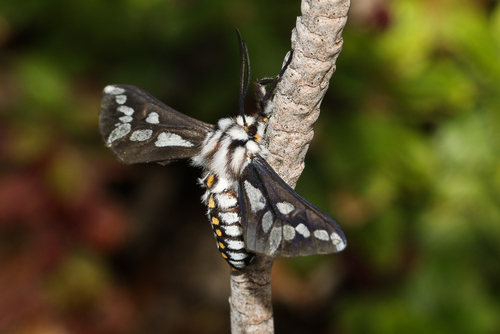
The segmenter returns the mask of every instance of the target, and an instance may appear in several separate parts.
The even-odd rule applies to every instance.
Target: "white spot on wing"
[[[128,134],[129,133],[131,129],[131,125],[127,123],[123,124],[119,124],[110,134],[108,138],[107,144],[109,145],[116,140],[121,138]]]
[[[279,202],[281,203],[277,203],[276,205],[279,211],[283,214],[287,214],[293,211],[295,208],[291,203],[287,202]]]
[[[104,91],[106,94],[115,95],[122,94],[126,91],[122,88],[121,88],[111,85],[104,87]]]
[[[253,212],[257,212],[265,208],[266,203],[265,199],[263,196],[261,191],[253,186],[246,179],[244,182],[244,186],[251,205],[251,209]]]
[[[346,246],[346,245],[342,239],[337,233],[333,232],[330,236],[330,238],[335,247],[336,247],[337,251],[339,251],[343,250]]]
[[[271,212],[272,211],[268,211],[263,215],[262,220],[262,228],[265,233],[267,233],[270,229],[273,223],[273,216]]]
[[[127,106],[119,106],[117,109],[118,111],[123,113],[128,116],[132,116],[133,112],[134,114],[134,109],[131,108]]]
[[[124,123],[129,123],[134,119],[130,116],[123,116],[119,118],[120,121]]]
[[[305,225],[301,223],[295,228],[297,232],[307,238],[310,236],[310,233],[308,229]]]
[[[281,242],[282,238],[282,228],[280,227],[274,227],[271,231],[269,239],[269,253],[272,254],[277,250]]]
[[[146,119],[146,122],[152,124],[159,124],[159,117],[158,113],[154,112],[151,112]]]
[[[130,137],[130,140],[133,141],[144,141],[150,139],[152,135],[153,131],[150,129],[143,129],[141,130],[137,130],[132,133]]]
[[[295,236],[296,232],[294,228],[293,227],[289,225],[285,225],[283,228],[283,235],[284,239],[288,241],[292,240]]]
[[[117,95],[116,98],[116,102],[119,104],[123,104],[125,103],[127,99],[126,95]]]
[[[155,142],[155,146],[160,147],[173,146],[190,147],[194,146],[192,143],[185,140],[177,134],[171,133],[162,132],[157,138],[157,141]]]
[[[316,238],[320,240],[327,241],[330,239],[327,231],[325,230],[317,230],[313,232],[313,234]]]

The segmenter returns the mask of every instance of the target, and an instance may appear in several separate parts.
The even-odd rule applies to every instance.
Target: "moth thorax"
[[[245,167],[250,163],[252,157],[257,154],[265,157],[268,151],[261,143],[261,139],[263,135],[265,124],[264,122],[258,122],[256,118],[249,116],[234,118],[224,118],[219,121],[215,130],[207,135],[202,146],[201,152],[192,159],[194,165],[202,167],[206,170],[216,175],[221,179],[226,179],[232,182],[236,181]]]

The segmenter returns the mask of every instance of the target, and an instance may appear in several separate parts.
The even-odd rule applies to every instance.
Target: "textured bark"
[[[271,272],[273,261],[267,258],[257,256],[251,265],[242,270],[231,272],[231,296],[229,301],[231,310],[231,330],[232,334],[269,334],[274,333],[274,327],[271,296],[271,287],[270,283],[271,277]]]
[[[313,126],[319,115],[321,102],[328,88],[330,79],[336,68],[335,62],[342,48],[343,41],[341,34],[346,23],[350,0],[304,0],[301,7],[302,16],[297,18],[296,28],[292,32],[292,47],[294,55],[289,67],[277,88],[273,101],[275,105],[266,134],[270,154],[266,159],[275,170],[290,186],[294,187],[304,168],[304,158],[314,134]]]
[[[336,68],[335,62],[342,48],[342,39],[341,34],[346,23],[350,0],[303,0],[301,6],[302,16],[298,17],[296,25],[292,32],[292,47],[294,54],[290,64],[278,86],[272,102],[273,108],[265,136],[270,155],[266,159],[274,169],[290,186],[295,187],[297,181],[304,168],[304,158],[314,134],[313,126],[319,115],[321,102],[328,88],[330,79]],[[232,334],[263,333],[274,333],[270,283],[272,263],[271,259],[256,257],[253,264],[241,271],[232,271],[231,276],[231,294],[230,301]]]

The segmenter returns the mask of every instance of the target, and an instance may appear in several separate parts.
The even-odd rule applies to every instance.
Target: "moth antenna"
[[[282,69],[278,75],[272,82],[271,86],[265,95],[262,102],[267,102],[274,92],[276,88],[278,83],[286,70],[291,62],[291,61],[293,57],[294,50],[293,49],[289,51],[289,56],[285,64]]]
[[[250,64],[247,46],[244,40],[242,39],[238,29],[236,29],[237,37],[238,35],[240,58],[240,65],[241,63],[240,72],[240,84],[239,107],[239,114],[243,117],[244,125],[247,125],[245,117],[244,108],[244,101],[249,84],[250,80]]]

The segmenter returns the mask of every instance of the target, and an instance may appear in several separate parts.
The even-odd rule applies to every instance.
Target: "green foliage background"
[[[125,83],[140,86],[178,110],[208,122],[236,113],[238,94],[238,51],[234,28],[238,26],[249,47],[253,79],[276,74],[289,47],[290,32],[300,11],[299,1],[160,0],[21,0],[0,1],[0,269],[0,333],[212,333],[229,331],[227,265],[218,257],[195,183],[197,171],[182,163],[166,166],[121,166],[104,146],[96,128],[102,87],[111,83]],[[325,101],[297,191],[332,215],[344,229],[349,247],[339,255],[276,261],[273,277],[277,333],[499,333],[500,321],[500,3],[490,0],[354,0],[344,34],[344,46]]]

